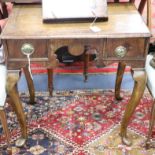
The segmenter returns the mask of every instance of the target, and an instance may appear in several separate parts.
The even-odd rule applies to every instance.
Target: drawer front
[[[120,39],[109,39],[107,40],[106,53],[106,57],[109,58],[127,59],[130,58],[128,59],[144,58],[145,56],[145,39],[143,38],[126,38],[122,39],[122,38]]]
[[[32,45],[33,49],[34,47],[34,52],[32,53],[31,58],[48,58],[48,52],[46,47],[47,45],[46,40],[29,40],[23,39],[25,40],[8,40],[7,42],[8,52],[9,50],[8,56],[10,60],[10,58],[13,59],[26,58],[26,55],[23,54],[21,49],[24,44],[28,44]]]
[[[51,42],[49,43],[52,51],[55,52],[60,48],[64,46],[67,46],[68,48],[68,52],[73,55],[76,56],[80,55],[84,52],[85,48],[89,49],[93,49],[97,51],[95,52],[101,53],[102,49],[103,51],[103,46],[102,39],[54,39],[49,41]]]

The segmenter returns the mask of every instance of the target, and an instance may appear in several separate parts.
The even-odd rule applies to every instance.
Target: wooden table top
[[[145,23],[143,19],[136,9],[134,4],[128,3],[119,4],[113,3],[115,4],[108,4],[108,22],[99,22],[94,25],[98,26],[101,30],[100,32],[92,32],[89,27],[90,27],[90,22],[84,23],[71,23],[47,24],[43,23],[42,18],[42,10],[41,5],[20,5],[14,6],[13,11],[9,17],[8,21],[1,35],[1,39],[49,39],[56,38],[54,39],[67,38],[120,38],[127,37],[125,38],[134,37],[150,37],[150,32]]]

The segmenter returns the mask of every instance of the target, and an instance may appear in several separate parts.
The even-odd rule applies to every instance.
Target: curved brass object
[[[23,44],[21,48],[21,52],[25,55],[30,55],[34,52],[34,48],[32,44],[26,43],[24,44]]]
[[[115,55],[120,58],[126,57],[125,56],[127,52],[127,48],[123,46],[118,46],[115,50]]]

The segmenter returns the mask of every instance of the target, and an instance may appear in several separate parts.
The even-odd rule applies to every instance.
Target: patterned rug
[[[129,100],[131,93],[127,91],[123,91],[122,93],[124,97],[122,101],[117,102],[114,98],[114,90],[90,90],[85,91],[57,91],[52,98],[46,92],[42,93],[37,93],[35,105],[28,105],[29,99],[28,94],[24,93],[20,95],[27,118],[27,122],[29,131],[29,136],[26,145],[22,148],[15,147],[14,142],[20,135],[20,129],[16,117],[11,108],[7,103],[6,108],[9,128],[11,132],[12,152],[13,155],[61,155],[130,155],[151,155],[155,154],[155,150],[153,144],[151,149],[145,150],[144,146],[148,129],[149,118],[152,101],[150,94],[146,93],[138,106],[128,129],[128,133],[134,143],[131,147],[127,147],[121,144],[119,133],[121,119],[125,108]],[[1,133],[0,138],[0,150],[3,155],[7,154],[5,137],[2,131],[2,127],[0,126]]]

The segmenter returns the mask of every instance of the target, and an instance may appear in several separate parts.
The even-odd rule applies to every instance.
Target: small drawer
[[[119,38],[117,39],[108,39],[107,41],[106,52],[106,56],[108,57],[121,59],[120,58],[124,59],[123,58],[127,59],[125,58],[143,58],[145,55],[145,39],[141,38],[127,38],[121,39],[123,38],[119,39]]]
[[[84,52],[85,48],[90,49],[94,49],[99,52],[100,51],[104,50],[103,49],[102,39],[53,39],[55,40],[50,40],[50,43],[51,49],[54,53],[55,52],[60,48],[64,46],[67,46],[68,48],[69,53],[75,56],[81,55]]]
[[[26,56],[22,53],[21,49],[24,44],[31,44],[33,46],[34,50],[33,55],[32,53],[31,58],[46,58],[48,57],[48,53],[47,48],[46,49],[47,44],[46,40],[28,40],[24,39],[22,40],[9,40],[7,43],[7,45],[9,53],[9,58],[26,58]]]

